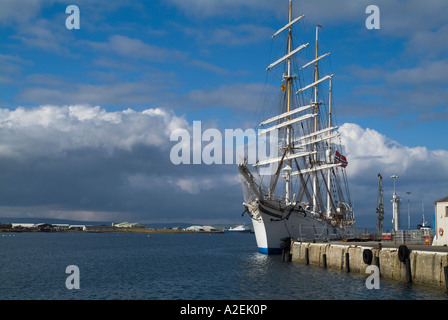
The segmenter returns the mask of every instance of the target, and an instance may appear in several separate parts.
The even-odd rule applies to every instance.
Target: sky
[[[286,23],[288,0],[186,0],[144,1],[116,0],[106,1],[0,0],[0,221],[22,218],[58,219],[117,222],[130,221],[143,223],[182,222],[207,224],[249,222],[248,216],[242,217],[242,192],[236,164],[172,164],[169,151],[177,143],[170,140],[171,131],[181,128],[191,131],[194,121],[201,121],[202,128],[233,129],[254,127],[261,98],[266,87],[266,67],[278,58],[272,34]],[[293,16],[306,15],[302,25],[312,40],[316,24],[323,25],[319,37],[321,51],[331,51],[330,64],[333,81],[334,112],[349,163],[347,173],[358,226],[375,228],[379,172],[383,177],[386,229],[391,227],[393,180],[389,176],[397,174],[396,189],[402,200],[402,226],[407,227],[408,204],[412,228],[421,221],[422,207],[429,223],[433,224],[434,202],[448,195],[448,41],[448,3],[444,0],[417,1],[316,0],[312,1],[293,1]],[[380,29],[368,29],[366,7],[373,4],[379,8]],[[68,29],[66,23],[72,13],[65,10],[70,4],[79,7],[79,29]]]

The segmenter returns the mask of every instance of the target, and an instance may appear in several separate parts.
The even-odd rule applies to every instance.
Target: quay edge
[[[400,261],[399,254],[399,246],[397,245],[374,242],[363,243],[339,242],[316,243],[292,241],[290,249],[291,261],[306,264],[324,266],[324,262],[326,267],[341,270],[369,275],[365,271],[369,264],[365,264],[364,250],[368,249],[372,252],[371,266],[379,262],[380,276],[383,277],[400,281],[418,283],[430,285],[448,289],[446,280],[448,269],[448,247],[411,246],[406,246],[408,253],[408,257],[410,262],[407,268],[405,262]]]

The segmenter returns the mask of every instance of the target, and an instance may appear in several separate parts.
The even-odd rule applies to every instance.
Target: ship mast
[[[289,56],[287,60],[287,73],[286,77],[287,101],[287,112],[291,112],[291,91],[292,87],[291,64],[291,60],[292,34],[292,29],[291,25],[292,19],[292,0],[289,1],[288,20],[289,25],[288,30],[288,38],[287,53]],[[292,170],[291,165],[291,160],[287,160],[287,165],[282,169],[285,174],[285,197],[287,202],[291,202],[291,189],[290,174]],[[286,144],[285,146],[287,159],[290,155],[291,151],[291,127],[287,125],[286,130]],[[291,117],[287,117],[288,122]]]
[[[327,217],[329,217],[331,213],[331,200],[332,202],[331,195],[331,168],[328,168],[327,173],[327,182],[328,190],[329,190],[327,194]],[[332,90],[331,86],[332,84],[332,80],[330,77],[329,82],[329,102],[328,109],[329,107],[328,120],[328,128],[331,128],[331,97]],[[328,145],[326,153],[327,161],[328,165],[332,162],[331,139],[330,137],[328,140]],[[329,131],[329,135],[331,138],[331,129]]]
[[[311,115],[305,115],[297,118],[291,119],[291,116],[305,110],[311,106],[306,106],[292,110],[292,99],[293,89],[292,82],[294,77],[291,73],[291,57],[309,45],[309,43],[301,45],[293,50],[292,47],[292,25],[302,19],[305,15],[302,15],[292,20],[292,0],[289,1],[288,19],[288,23],[272,35],[273,38],[282,32],[286,30],[288,31],[287,54],[269,65],[266,69],[267,71],[282,62],[286,61],[287,65],[287,69],[283,75],[283,79],[286,83],[286,112],[262,122],[260,125],[261,126],[280,120],[283,122],[269,128],[259,131],[259,135],[263,134],[270,131],[282,128],[286,128],[286,133],[282,149],[283,157],[265,161],[261,161],[253,166],[268,164],[274,162],[280,162],[275,178],[269,190],[269,197],[271,197],[276,185],[281,170],[284,175],[285,181],[285,199],[287,203],[291,203],[291,184],[290,179],[292,170],[291,165],[294,158],[305,156],[303,153],[292,153],[292,133],[291,124],[307,119]],[[286,166],[280,169],[285,160]]]
[[[316,26],[315,54],[314,77],[314,84],[315,82],[314,91],[314,101],[313,105],[314,119],[314,133],[316,133],[318,129],[317,127],[318,109],[318,103],[317,99],[318,95],[317,91],[318,71],[318,60],[317,62],[318,54],[318,26]],[[317,171],[313,173],[313,211],[317,213],[317,176],[318,172]],[[315,154],[313,158],[313,166],[318,166],[317,159],[317,154]],[[317,151],[317,144],[314,144],[315,151]]]

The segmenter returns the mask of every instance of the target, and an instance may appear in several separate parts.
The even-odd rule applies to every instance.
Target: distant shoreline
[[[184,230],[180,229],[150,228],[118,228],[114,230],[96,230],[88,231],[67,229],[69,230],[42,230],[27,228],[21,229],[0,229],[0,233],[27,233],[31,232],[36,233],[149,233],[147,234],[156,233],[174,233],[185,234],[189,233],[210,234],[216,234],[225,233],[221,230],[213,231],[204,231]]]

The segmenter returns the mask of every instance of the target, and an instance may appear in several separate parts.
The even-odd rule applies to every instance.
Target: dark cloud
[[[47,106],[31,109],[1,110],[0,130],[2,134],[0,164],[2,168],[0,187],[0,205],[4,216],[22,215],[25,211],[27,216],[62,218],[76,220],[127,220],[131,219],[145,222],[170,220],[174,221],[236,219],[235,211],[239,211],[241,203],[237,199],[241,198],[236,166],[172,165],[170,158],[171,143],[169,137],[171,130],[187,125],[185,120],[163,109],[150,109],[139,112],[128,110],[120,112],[108,112],[98,107],[78,106]]]
[[[164,109],[150,109],[139,112],[128,110],[117,112],[107,111],[99,107],[79,106],[44,106],[32,109],[0,110],[1,151],[0,156],[0,206],[3,216],[24,217],[46,217],[76,220],[105,221],[129,220],[145,222],[174,221],[236,221],[240,219],[242,195],[236,164],[223,165],[187,164],[173,165],[170,158],[170,151],[176,142],[170,141],[170,131],[180,127],[191,131],[190,125],[182,118]],[[392,185],[386,178],[393,174],[400,175],[399,185],[400,197],[408,190],[429,207],[434,200],[444,196],[442,190],[447,190],[448,154],[447,150],[429,150],[423,147],[409,147],[403,146],[374,130],[347,123],[341,126],[341,137],[349,163],[347,171],[358,221],[363,225],[375,223],[375,211],[377,192],[377,174],[381,173],[385,178],[385,204]]]

